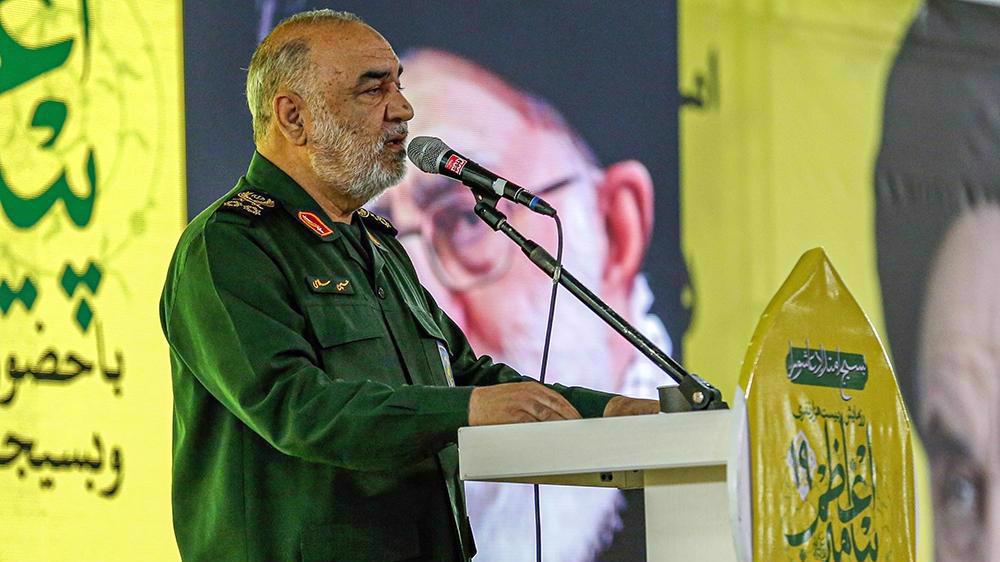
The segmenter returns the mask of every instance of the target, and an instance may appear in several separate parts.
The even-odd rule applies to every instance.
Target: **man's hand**
[[[579,412],[560,394],[536,382],[522,382],[520,383],[508,383],[489,386],[477,387],[472,391],[469,406],[469,426],[557,420],[581,419]]]
[[[660,403],[656,400],[630,398],[625,396],[615,396],[607,404],[603,414],[604,417],[608,417],[651,414],[656,414],[660,412]]]

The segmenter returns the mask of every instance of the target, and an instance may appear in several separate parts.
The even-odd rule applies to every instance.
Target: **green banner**
[[[789,346],[789,350],[785,360],[788,379],[795,384],[818,386],[843,389],[863,390],[868,380],[868,367],[862,354],[843,352],[839,349],[829,351],[821,347],[817,349],[806,347],[801,348]]]

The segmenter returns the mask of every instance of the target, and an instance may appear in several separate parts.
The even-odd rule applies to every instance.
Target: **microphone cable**
[[[554,315],[562,267],[564,241],[562,224],[559,216],[556,214],[552,216],[555,222],[557,231],[557,245],[556,266],[552,278],[552,286],[550,298],[545,337],[539,377],[541,385],[545,382],[554,319]],[[539,484],[535,483],[533,489],[535,528],[536,562],[542,562],[542,546]]]

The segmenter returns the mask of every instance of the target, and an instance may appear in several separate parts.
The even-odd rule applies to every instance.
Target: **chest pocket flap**
[[[311,305],[307,307],[309,322],[321,347],[331,347],[356,341],[382,337],[385,333],[383,322],[379,312],[366,303],[338,303],[334,304]]]

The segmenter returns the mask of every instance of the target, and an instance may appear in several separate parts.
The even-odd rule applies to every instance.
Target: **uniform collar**
[[[266,192],[272,197],[280,202],[282,207],[293,217],[298,224],[322,240],[327,242],[335,240],[341,236],[340,230],[333,228],[333,224],[319,204],[293,179],[275,164],[255,150],[245,177],[247,181],[257,189]]]

